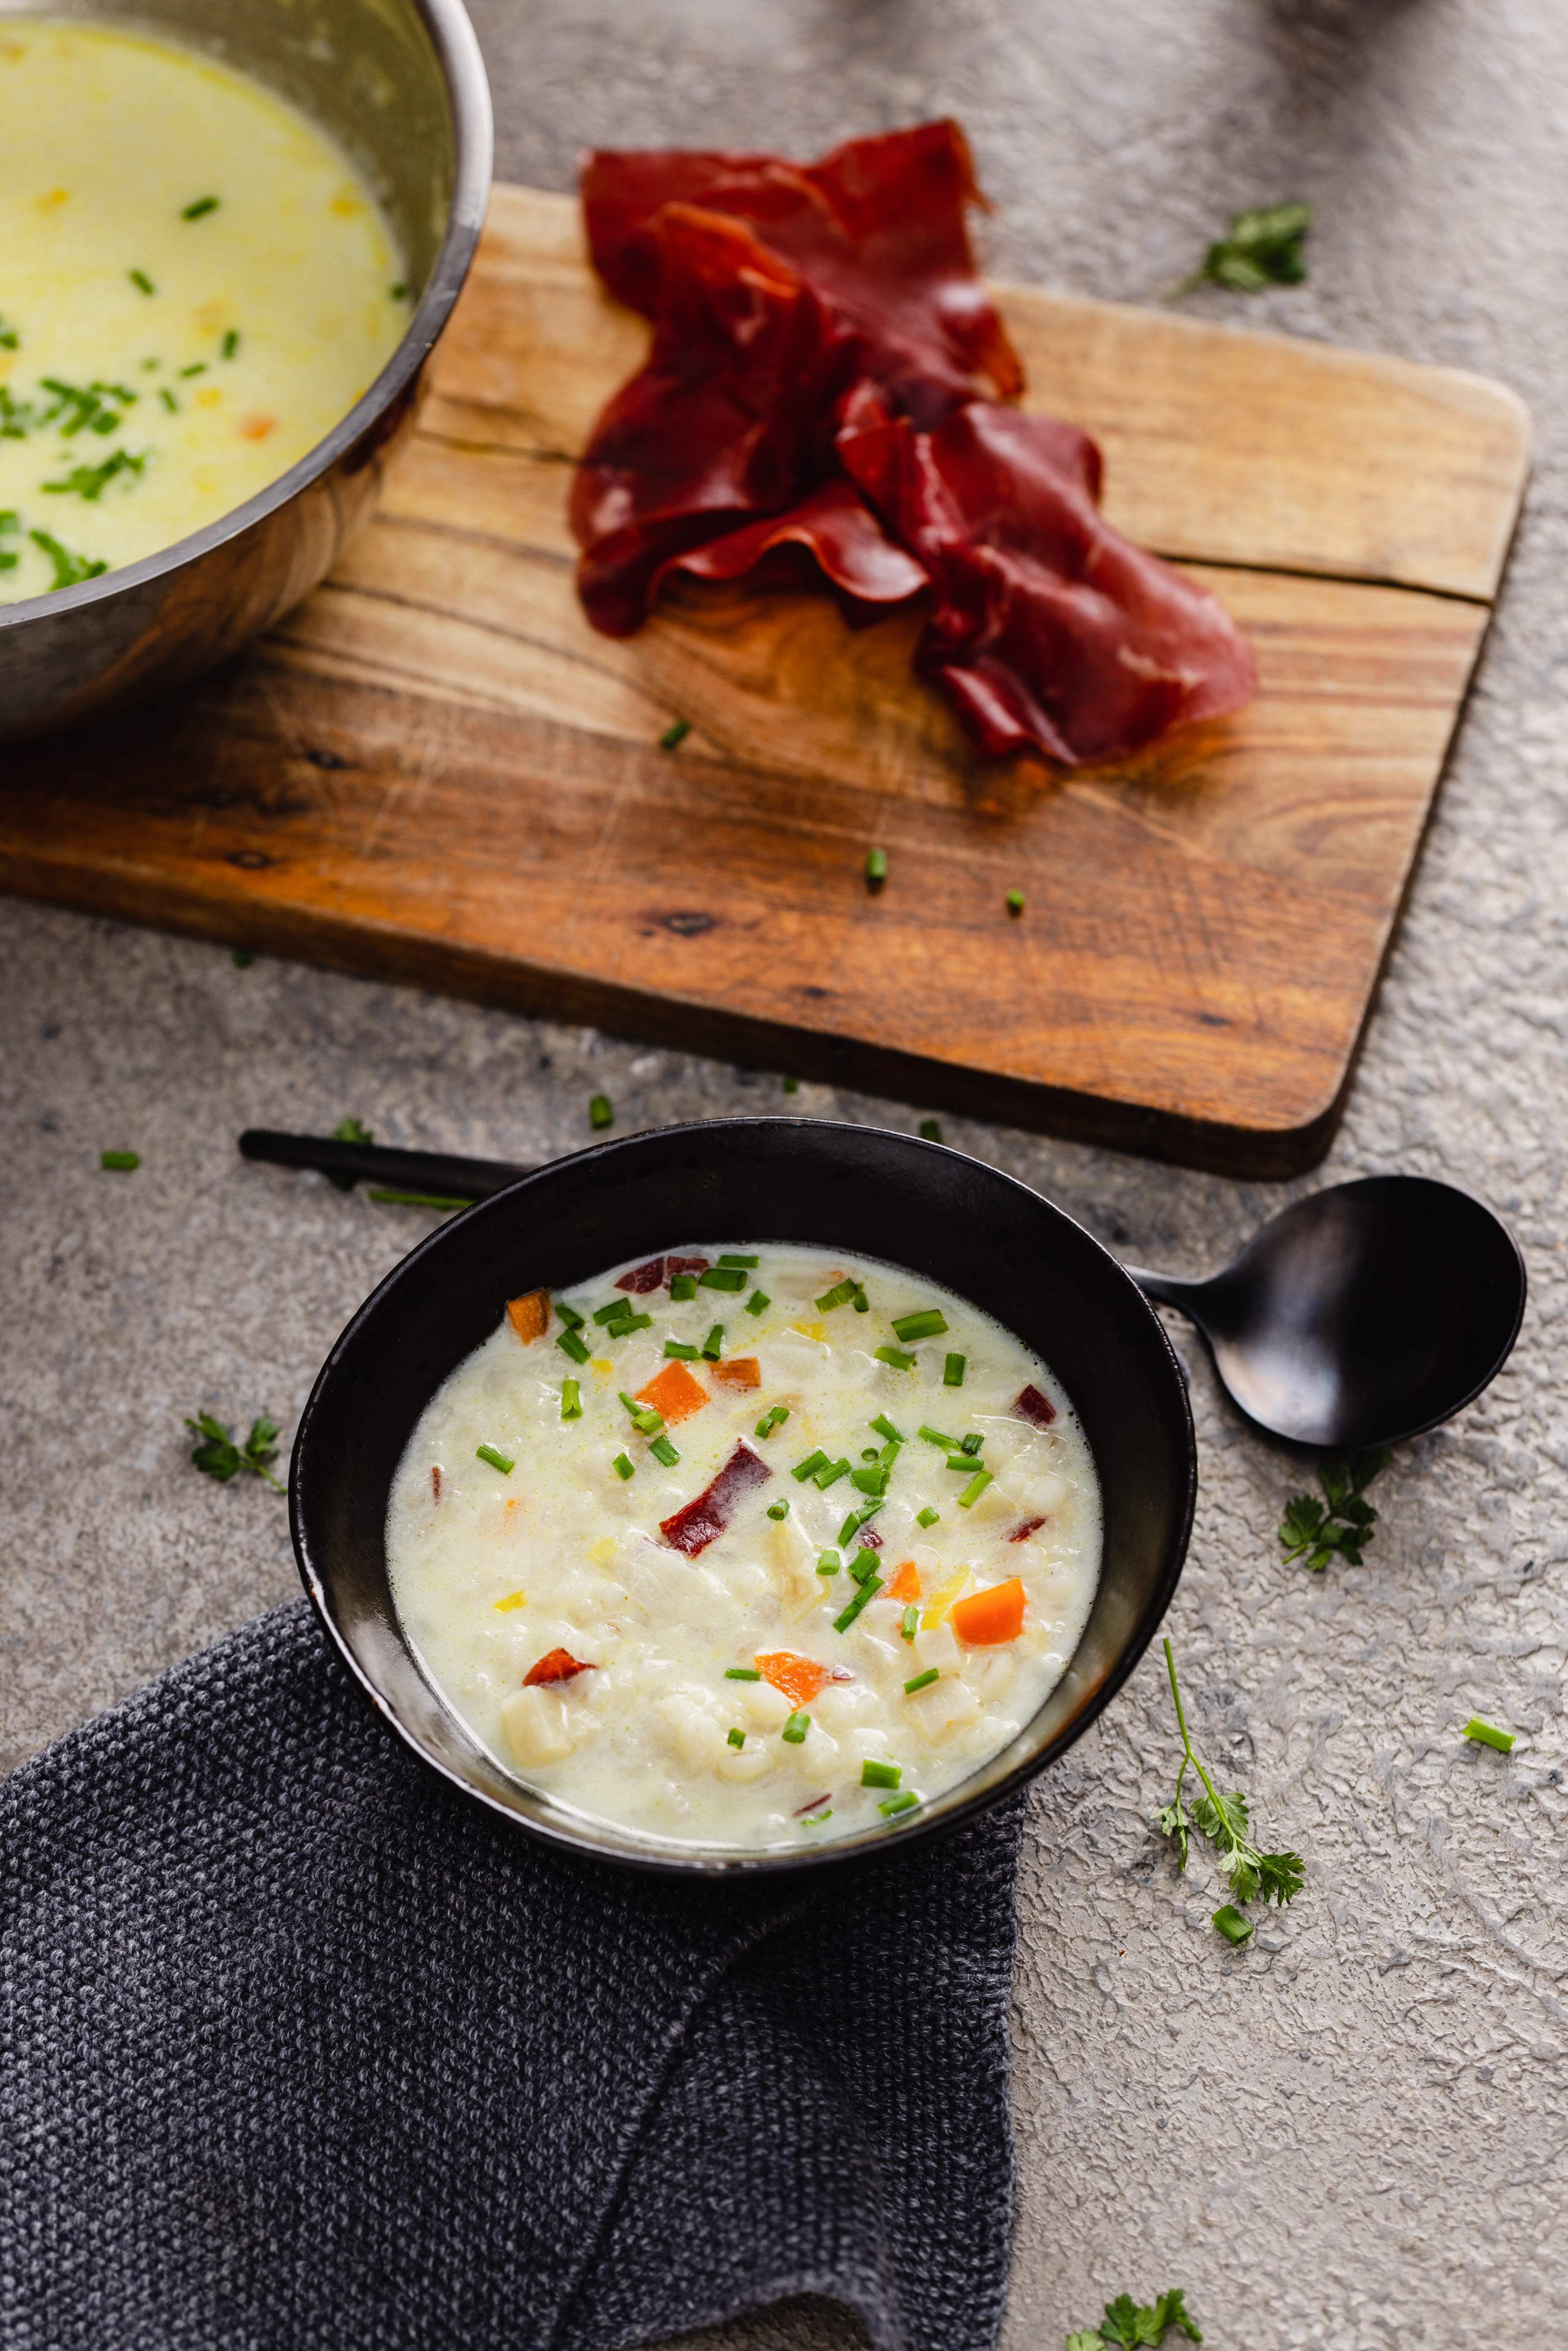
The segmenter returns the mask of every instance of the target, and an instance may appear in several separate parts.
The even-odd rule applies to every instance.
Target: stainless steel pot
[[[493,162],[489,90],[477,43],[460,0],[75,0],[47,7],[0,0],[0,16],[45,15],[132,24],[225,60],[276,90],[336,138],[378,197],[399,240],[416,301],[407,329],[381,375],[328,437],[273,484],[228,515],[168,549],[85,584],[0,607],[0,741],[37,735],[188,681],[215,664],[287,612],[319,581],[376,501],[386,460],[413,424],[423,367],[464,284],[483,221]]]

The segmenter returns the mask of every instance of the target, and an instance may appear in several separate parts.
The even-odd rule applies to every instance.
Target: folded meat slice
[[[942,686],[987,753],[998,757],[1031,747],[1069,766],[1118,757],[1145,746],[1175,724],[1230,712],[1249,699],[1257,683],[1250,650],[1218,601],[1168,565],[1133,545],[1098,513],[1100,459],[1093,444],[1072,426],[979,402],[969,402],[928,434],[863,392],[838,439],[842,461],[895,538],[920,562],[932,582],[932,613],[915,653],[916,670]]]
[[[928,585],[925,570],[889,538],[851,482],[840,476],[824,484],[781,517],[769,517],[728,532],[697,550],[670,557],[653,578],[653,594],[672,569],[711,580],[730,581],[745,576],[770,551],[793,543],[808,549],[828,580],[856,601],[875,605],[901,602]]]
[[[695,1557],[726,1530],[734,1512],[747,1492],[769,1480],[773,1472],[746,1443],[738,1441],[729,1458],[701,1494],[660,1523],[667,1542],[688,1557]]]

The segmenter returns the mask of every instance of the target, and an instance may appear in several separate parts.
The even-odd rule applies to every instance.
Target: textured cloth
[[[1006,2050],[1020,1804],[994,1813],[936,1847],[767,1889],[673,1882],[557,1856],[458,1797],[413,1759],[367,1707],[299,1601],[246,1626],[26,1765],[0,1787],[0,2333],[5,2351],[609,2351],[807,2289],[852,2304],[887,2351],[981,2351],[996,2335],[1005,2291],[1013,2210]]]

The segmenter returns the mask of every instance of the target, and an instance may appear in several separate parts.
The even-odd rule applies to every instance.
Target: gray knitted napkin
[[[354,1690],[301,1600],[246,1626],[68,1738],[0,1783],[0,2340],[8,2351],[612,2351],[809,2290],[859,2309],[880,2351],[985,2351],[1000,2323],[1013,2221],[1007,2035],[1020,1802],[932,1848],[768,1888],[681,1884],[557,1856],[456,1796],[410,1756]]]

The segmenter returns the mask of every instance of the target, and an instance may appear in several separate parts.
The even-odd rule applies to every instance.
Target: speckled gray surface
[[[1183,2283],[1213,2346],[1447,2351],[1555,2338],[1568,2262],[1558,2211],[1568,2126],[1563,1656],[1568,1635],[1568,1416],[1556,1337],[1564,1311],[1568,654],[1562,621],[1568,321],[1562,269],[1568,15],[1547,0],[1113,0],[1089,10],[1070,0],[486,0],[477,20],[497,78],[502,172],[561,186],[583,141],[770,141],[806,152],[853,131],[951,106],[967,121],[998,211],[991,256],[1011,274],[1128,299],[1157,297],[1234,205],[1302,192],[1319,204],[1311,286],[1254,304],[1202,295],[1213,312],[1496,372],[1532,406],[1538,469],[1500,610],[1329,1176],[1396,1166],[1442,1175],[1481,1192],[1516,1225],[1534,1285],[1521,1349],[1492,1393],[1448,1431],[1408,1448],[1382,1483],[1383,1531],[1366,1566],[1314,1579],[1281,1564],[1272,1531],[1297,1466],[1240,1427],[1194,1357],[1203,1484],[1197,1538],[1172,1623],[1202,1733],[1311,1867],[1307,1892],[1235,1957],[1212,1934],[1213,1870],[1179,1881],[1145,1823],[1172,1775],[1175,1731],[1154,1662],[1038,1794],[1027,1843],[1016,2028],[1022,2203],[1008,2351],[1056,2344],[1116,2291]],[[323,1126],[353,1111],[388,1139],[529,1157],[585,1140],[588,1093],[609,1091],[622,1128],[779,1102],[778,1080],[436,1001],[7,903],[0,905],[5,1547],[0,1748],[8,1763],[295,1584],[280,1501],[255,1486],[216,1489],[185,1465],[182,1414],[293,1416],[337,1327],[425,1220],[234,1160],[243,1123]],[[1217,1261],[1283,1195],[949,1120],[948,1138],[1035,1182],[1129,1256],[1188,1270]],[[861,2338],[841,2314],[800,2304],[705,2336],[708,2351],[823,2351]],[[794,1107],[912,1125],[922,1109],[803,1090]],[[1458,1740],[1473,1708],[1524,1734],[1508,1761]],[[98,1173],[99,1150],[140,1150],[134,1177]]]

